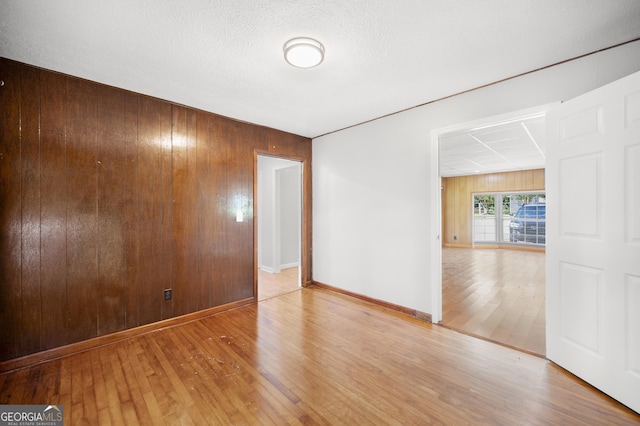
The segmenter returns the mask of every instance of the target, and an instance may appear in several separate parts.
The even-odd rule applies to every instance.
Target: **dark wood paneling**
[[[126,325],[126,288],[125,233],[125,179],[126,161],[124,101],[124,92],[115,91],[103,86],[98,86],[97,107],[97,114],[100,118],[97,123],[97,179],[98,273],[98,316],[98,335],[110,333],[124,329]]]
[[[40,257],[41,228],[40,215],[41,206],[40,199],[40,183],[41,177],[40,154],[40,88],[39,71],[29,67],[21,67],[21,120],[22,180],[21,184],[22,212],[22,257],[21,262],[22,306],[23,323],[22,330],[22,351],[29,353],[40,350],[42,315],[41,282]]]
[[[138,188],[137,184],[138,162],[137,128],[138,100],[136,95],[125,92],[123,102],[124,114],[124,170],[122,178],[124,194],[123,203],[123,219],[124,235],[123,248],[125,260],[126,314],[126,327],[129,328],[141,325],[138,309],[139,298],[138,261],[140,255],[138,233]]]
[[[184,240],[187,246],[185,250],[186,257],[185,268],[188,277],[186,281],[180,281],[181,293],[178,294],[179,298],[186,300],[185,307],[188,313],[199,310],[198,298],[199,296],[197,280],[193,279],[195,273],[199,268],[197,253],[197,246],[193,243],[199,239],[199,228],[197,228],[197,155],[197,149],[198,113],[193,110],[187,110],[186,125],[186,138],[187,144],[186,148],[187,158],[186,157],[188,174],[184,187],[174,191],[174,196],[179,192],[185,193],[185,197],[183,199],[185,203],[186,213],[188,217],[185,232],[176,234],[176,237]],[[176,278],[174,285],[179,284]]]
[[[196,215],[195,220],[198,233],[198,239],[195,245],[196,252],[197,272],[196,278],[197,286],[196,296],[197,309],[203,309],[207,306],[212,304],[212,294],[210,285],[213,281],[213,254],[216,246],[222,242],[214,240],[213,229],[213,224],[215,216],[215,200],[216,192],[212,177],[213,167],[210,128],[211,124],[210,115],[198,111],[197,119],[196,164]]]
[[[234,168],[229,180],[232,194],[239,199],[239,203],[243,213],[244,222],[240,223],[235,222],[234,215],[231,216],[231,223],[237,225],[237,232],[231,234],[239,236],[233,239],[234,248],[238,254],[234,259],[238,263],[232,271],[235,273],[232,300],[254,296],[253,273],[253,233],[255,224],[253,220],[253,177],[254,169],[253,148],[250,138],[246,136],[249,132],[248,126],[237,122],[237,132],[235,136],[239,142],[232,151],[232,155],[238,159],[237,163],[238,167]]]
[[[76,342],[97,336],[97,287],[98,270],[97,235],[97,116],[95,86],[83,80],[66,78],[67,91],[66,166],[66,222],[67,302],[67,327],[69,335],[69,342]]]
[[[223,143],[231,132],[228,123],[215,117],[211,122],[210,133],[211,160],[214,166],[210,173],[211,184],[215,189],[213,206],[214,210],[212,234],[212,238],[216,243],[212,252],[213,280],[221,285],[212,292],[211,296],[213,305],[222,304],[227,299],[229,291],[231,270],[234,265],[229,265],[230,269],[222,266],[226,263],[231,262],[234,254],[230,253],[230,241],[234,236],[227,231],[237,231],[237,227],[229,228],[231,217],[235,218],[235,212],[238,206],[237,200],[230,197],[229,188],[229,175],[233,173],[233,169],[237,167],[236,160],[232,155],[230,145]]]
[[[297,157],[310,165],[312,147],[309,139],[172,104],[168,102],[6,60],[0,59],[2,79],[2,166],[0,176],[2,251],[0,260],[2,321],[0,362],[55,347],[254,297],[254,226],[253,219],[254,151]],[[306,220],[311,223],[310,170],[305,168]],[[173,300],[163,301],[163,289],[173,289]],[[311,243],[309,225],[303,244],[307,253]],[[310,258],[304,253],[307,271],[302,274],[310,280]],[[236,209],[242,209],[245,221],[236,223]]]
[[[66,258],[67,246],[66,178],[65,174],[66,164],[66,78],[57,73],[40,72],[41,104],[40,118],[41,126],[40,134],[41,140],[41,256],[40,266],[41,274],[41,286],[42,326],[41,341],[43,350],[63,345],[69,342],[68,338],[66,318],[67,312],[67,262]]]
[[[139,100],[138,123],[138,171],[137,176],[138,198],[138,239],[140,255],[138,259],[138,272],[137,276],[139,295],[138,306],[141,325],[162,319],[163,291],[171,275],[163,275],[166,270],[163,264],[163,241],[164,221],[171,221],[171,216],[165,218],[163,186],[164,182],[163,173],[170,172],[163,169],[163,154],[165,138],[169,138],[170,130],[166,127],[170,125],[170,105],[158,100],[140,96]]]
[[[0,323],[0,347],[1,355],[6,358],[15,357],[21,353],[20,331],[23,323],[22,311],[21,297],[21,266],[22,257],[21,178],[20,113],[20,92],[21,88],[20,67],[12,63],[2,65],[0,77],[4,84],[0,89],[0,134],[2,138],[0,150],[0,257],[2,264],[0,271]],[[7,324],[14,324],[10,328]]]
[[[157,127],[159,142],[159,151],[161,166],[161,191],[160,195],[161,219],[161,261],[159,270],[160,276],[160,289],[159,296],[161,301],[160,305],[161,309],[161,319],[165,319],[173,317],[173,300],[164,301],[164,289],[171,289],[171,283],[173,263],[173,239],[172,235],[173,225],[173,205],[172,196],[173,190],[172,179],[173,175],[172,170],[172,105],[162,101],[160,117],[161,121]]]
[[[190,230],[190,221],[193,211],[189,202],[189,191],[180,189],[188,188],[190,171],[188,159],[189,155],[189,145],[192,141],[188,137],[187,109],[176,107],[172,111],[172,135],[173,147],[172,156],[173,166],[172,170],[173,194],[173,212],[172,233],[174,237],[173,247],[174,249],[172,279],[173,301],[173,311],[176,315],[187,314],[189,307],[188,287],[189,283],[188,279],[189,273],[188,264],[190,257],[189,238],[194,238]]]

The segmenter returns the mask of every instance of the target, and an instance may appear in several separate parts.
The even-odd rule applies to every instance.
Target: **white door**
[[[562,104],[548,112],[547,121],[548,132],[546,180],[547,194],[547,280],[546,285],[547,357],[554,362],[636,411],[640,412],[640,73],[636,73]]]

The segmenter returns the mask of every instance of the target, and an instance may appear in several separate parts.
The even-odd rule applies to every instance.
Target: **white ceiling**
[[[628,41],[640,38],[640,1],[634,0],[271,0],[0,0],[0,56],[146,94],[223,115],[309,137],[314,137]],[[291,67],[283,59],[282,45],[290,38],[310,35],[325,44],[325,62],[318,67],[304,70]]]
[[[441,176],[446,177],[518,170],[527,170],[545,167],[545,118],[543,114],[518,120],[512,120],[503,123],[444,134],[439,137],[440,167]]]

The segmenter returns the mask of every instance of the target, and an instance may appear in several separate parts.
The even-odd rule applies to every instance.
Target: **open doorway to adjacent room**
[[[301,284],[302,186],[302,162],[264,155],[258,155],[257,166],[257,250],[258,254],[257,295],[258,301],[300,289]]]
[[[536,235],[529,235],[529,225],[533,226],[533,220],[518,225],[518,213],[522,216],[527,208],[533,206],[544,213],[545,133],[545,107],[445,129],[438,134],[439,164],[441,189],[442,263],[442,314],[440,324],[462,332],[538,355],[545,356],[545,256],[544,229],[546,218],[535,219]],[[520,231],[525,232],[524,238],[520,238]]]

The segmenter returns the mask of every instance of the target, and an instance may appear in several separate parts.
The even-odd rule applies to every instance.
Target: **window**
[[[544,191],[534,193],[507,193],[473,194],[473,238],[474,244],[500,243],[545,245],[546,241],[546,208]]]

